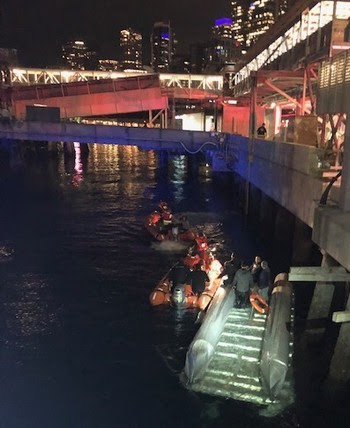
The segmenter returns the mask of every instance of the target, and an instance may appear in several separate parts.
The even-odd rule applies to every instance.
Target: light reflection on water
[[[228,241],[223,245],[240,250],[245,255],[254,256],[254,247],[233,209],[233,198],[223,187],[214,183],[211,174],[199,163],[182,156],[169,156],[167,163],[157,153],[132,147],[105,145],[91,145],[87,159],[76,146],[74,159],[64,161],[62,152],[57,159],[34,159],[31,164],[24,164],[20,175],[10,172],[7,178],[12,187],[0,213],[1,226],[15,250],[14,261],[0,265],[3,283],[0,292],[0,311],[4,321],[0,327],[2,347],[0,351],[0,363],[4,370],[0,395],[0,409],[4,426],[66,427],[153,426],[230,426],[234,420],[236,426],[280,426],[279,422],[263,422],[243,405],[211,397],[196,397],[180,385],[178,375],[183,366],[186,350],[197,329],[194,323],[196,311],[176,311],[171,308],[151,308],[147,298],[156,283],[178,258],[178,254],[154,250],[143,228],[143,220],[161,199],[168,201],[175,211],[187,213],[190,222],[197,224],[215,241]],[[17,415],[20,404],[22,417]]]

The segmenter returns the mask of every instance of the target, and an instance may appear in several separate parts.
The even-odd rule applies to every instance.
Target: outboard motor
[[[171,300],[172,305],[178,308],[183,308],[187,307],[187,300],[185,292],[185,284],[179,284],[174,287],[172,295]]]

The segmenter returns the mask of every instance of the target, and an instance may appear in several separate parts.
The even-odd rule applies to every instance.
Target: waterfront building
[[[102,71],[117,71],[121,69],[119,61],[112,59],[99,59],[98,62],[98,69]]]
[[[62,45],[62,59],[65,67],[72,69],[84,70],[94,68],[92,63],[95,56],[95,52],[91,51],[87,46],[84,41],[80,40],[68,41],[63,47]]]
[[[151,64],[154,71],[166,72],[170,70],[170,67],[175,53],[176,41],[174,35],[173,29],[171,27],[170,22],[157,22],[154,24],[153,31],[151,37]]]
[[[138,70],[142,68],[142,34],[136,31],[131,28],[121,30],[120,35],[121,61],[121,66],[124,70],[127,69],[134,69]]]

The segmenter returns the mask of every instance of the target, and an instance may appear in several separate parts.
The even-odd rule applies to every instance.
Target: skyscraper
[[[71,69],[85,70],[86,69],[93,68],[92,62],[96,52],[91,51],[86,45],[84,41],[80,40],[76,40],[74,41],[70,41],[62,46],[62,58],[65,66],[69,67]]]
[[[248,0],[232,0],[231,4],[232,6],[232,20],[233,18],[232,31],[233,37],[238,46],[244,51],[246,48],[246,31],[248,4]]]
[[[263,34],[275,23],[279,16],[285,13],[288,8],[296,1],[294,0],[232,0],[233,36],[241,48],[243,52],[254,44],[259,37]]]
[[[153,30],[151,37],[151,61],[152,67],[154,71],[160,71],[165,72],[169,70],[175,51],[176,39],[175,41],[174,33],[170,25],[170,22],[155,22]]]
[[[142,69],[142,35],[138,32],[130,28],[121,30],[120,35],[121,59],[122,68],[125,70],[128,69]]]
[[[216,20],[212,29],[212,36],[209,43],[207,59],[208,63],[206,68],[212,69],[209,71],[217,71],[227,64],[231,64],[235,62],[239,53],[238,50],[235,39],[233,37],[233,22],[231,18],[222,18]]]

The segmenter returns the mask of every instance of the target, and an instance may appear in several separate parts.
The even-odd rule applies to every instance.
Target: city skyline
[[[120,54],[119,41],[120,30],[130,26],[142,34],[144,39],[145,63],[150,61],[149,37],[155,21],[170,20],[176,32],[176,36],[179,42],[178,48],[179,52],[186,52],[191,44],[201,41],[209,36],[213,20],[222,16],[230,16],[231,4],[230,0],[218,0],[215,4],[208,0],[178,0],[176,5],[170,5],[158,0],[151,0],[146,4],[140,0],[130,0],[121,8],[112,0],[95,0],[75,1],[61,0],[59,4],[55,5],[55,10],[49,10],[45,1],[41,0],[34,0],[35,5],[24,0],[14,0],[5,3],[3,16],[4,44],[18,49],[20,61],[26,65],[43,66],[50,64],[59,64],[61,45],[69,40],[76,38],[83,38],[92,49],[99,52],[100,57],[115,58]]]

